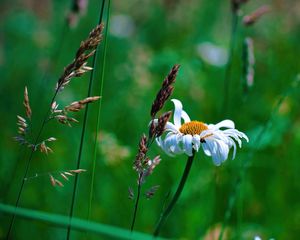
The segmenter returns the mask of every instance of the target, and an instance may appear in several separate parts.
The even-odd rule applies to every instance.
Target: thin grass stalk
[[[35,137],[34,145],[31,150],[30,155],[27,161],[24,173],[21,184],[18,194],[18,196],[15,204],[15,208],[18,208],[21,197],[24,187],[26,179],[27,178],[34,152],[35,152],[35,146],[38,142],[48,118],[51,107],[58,93],[58,88],[55,92],[53,97],[51,101],[48,109],[46,113],[41,126],[38,133],[36,139]],[[6,239],[9,239],[10,235],[15,219],[15,214],[13,214],[6,237]]]
[[[163,212],[161,215],[159,220],[156,226],[156,228],[153,234],[154,237],[157,237],[159,234],[162,226],[173,209],[175,205],[181,194],[185,184],[191,168],[195,154],[195,151],[193,151],[193,155],[189,157],[188,157],[184,172],[182,176],[179,184],[175,194],[172,199],[168,206]]]
[[[139,204],[140,198],[142,187],[144,175],[143,171],[141,174],[140,172],[137,183],[138,184],[137,189],[137,197],[135,202],[134,207],[133,215],[130,229],[131,231],[132,232],[133,232],[136,220],[137,212]],[[155,139],[156,138],[152,136],[152,138],[148,141],[147,146],[148,150],[150,147],[153,143]]]
[[[298,75],[297,78],[293,81],[292,82],[288,89],[283,92],[275,105],[263,127],[259,133],[254,140],[255,144],[255,146],[252,150],[248,155],[246,159],[243,163],[241,167],[240,173],[237,179],[229,199],[228,207],[227,208],[218,240],[222,240],[225,230],[225,228],[231,216],[232,211],[239,192],[242,184],[245,178],[247,171],[250,166],[251,162],[256,151],[258,151],[260,147],[261,141],[269,128],[272,124],[273,118],[274,120],[274,115],[277,113],[281,106],[284,100],[290,95],[293,90],[299,86],[300,82],[300,78]]]
[[[137,195],[136,201],[135,203],[133,217],[130,230],[132,233],[133,231],[136,220],[137,212],[140,198],[141,188],[141,180],[143,176],[141,173],[138,180]]]
[[[232,11],[232,16],[231,31],[230,42],[229,51],[229,55],[227,64],[225,72],[224,80],[224,84],[223,103],[223,107],[222,109],[223,115],[226,115],[228,110],[229,92],[231,79],[231,70],[233,59],[234,51],[236,43],[237,34],[238,18],[238,12],[236,11]]]
[[[101,111],[102,107],[102,98],[100,98],[98,103],[97,120],[96,128],[95,141],[94,145],[92,163],[91,184],[89,197],[88,214],[88,221],[90,218],[91,213],[93,196],[94,184],[95,177],[96,161],[97,155],[98,139],[98,135],[100,128]],[[107,48],[108,46],[107,42],[109,25],[110,9],[110,0],[108,0],[107,15],[105,32],[104,41],[104,47],[102,57],[101,56],[102,61],[100,62],[104,63],[102,65],[101,80],[100,79],[101,83],[99,94],[99,96],[103,96],[103,90],[105,73],[106,61]]]
[[[78,170],[80,168],[82,153],[84,140],[86,128],[87,119],[89,107],[89,105],[87,105],[85,109],[84,117],[83,121],[82,130],[80,141],[78,156],[77,160],[76,167]],[[78,183],[78,175],[75,176],[73,191],[72,194],[71,204],[69,214],[70,220],[70,224],[68,227],[67,232],[66,239],[70,239],[71,226],[71,222],[73,215],[74,208]],[[87,97],[91,96],[92,89],[92,85],[94,77],[95,69],[96,65],[96,61],[98,54],[99,45],[98,44],[95,54],[93,55],[92,66],[93,70],[91,71],[88,88]],[[102,23],[103,14],[104,10],[105,0],[103,0],[102,3],[99,18],[98,24]]]
[[[27,177],[29,171],[32,158],[33,156],[34,150],[33,148],[28,159],[23,177],[18,195],[15,206],[16,208],[19,206],[19,202],[22,194],[25,182],[25,180]],[[49,106],[50,106],[43,120],[43,122],[40,129],[39,128],[39,132],[34,142],[35,146],[38,142],[44,127],[47,121],[52,104],[54,101],[58,93],[58,91],[56,90]],[[9,227],[6,238],[8,239],[10,235],[14,223],[15,217],[15,215],[13,215]],[[64,26],[62,30],[61,39],[60,43],[62,43],[65,35],[65,32],[67,28],[67,24],[64,24]],[[61,48],[63,44],[58,44],[59,47],[56,50],[53,55],[53,57],[55,56],[57,60],[57,57],[61,51]],[[42,79],[43,79],[44,82],[46,79],[46,73]],[[40,99],[43,95],[39,97],[37,98]],[[31,136],[32,135],[32,131],[30,131]],[[31,124],[31,130],[32,128],[32,122]]]

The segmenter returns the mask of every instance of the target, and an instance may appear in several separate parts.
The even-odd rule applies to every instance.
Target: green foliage
[[[223,114],[224,77],[227,65],[211,64],[200,50],[206,42],[227,51],[230,44],[231,14],[229,1],[166,0],[146,1],[129,0],[125,1],[112,1],[105,70],[99,131],[96,127],[98,113],[97,104],[90,104],[85,135],[81,167],[88,171],[80,174],[75,204],[72,239],[86,239],[86,233],[77,230],[91,231],[88,239],[109,239],[127,236],[130,227],[134,202],[128,198],[128,186],[136,190],[136,174],[132,168],[141,134],[148,131],[151,105],[163,79],[174,64],[181,64],[173,97],[180,99],[191,118],[209,123],[216,123],[226,118],[233,119],[238,129],[250,136],[250,143],[239,149],[235,161],[228,159],[221,167],[215,167],[210,158],[198,153],[182,194],[162,230],[161,235],[168,238],[203,239],[224,227],[224,237],[230,233],[230,239],[253,239],[256,234],[265,239],[297,239],[300,233],[299,228],[300,208],[299,201],[300,187],[299,183],[300,107],[299,88],[290,88],[299,73],[300,59],[298,12],[299,8],[297,1],[263,1],[271,6],[272,10],[252,26],[246,27],[242,24],[242,16],[251,12],[260,6],[262,1],[251,1],[241,7],[232,62],[227,114]],[[86,14],[80,18],[77,27],[69,30],[64,17],[71,6],[62,1],[30,1],[15,4],[7,1],[1,1],[0,27],[2,31],[0,38],[1,103],[0,174],[0,209],[11,214],[0,214],[0,239],[5,237],[30,150],[19,145],[11,139],[17,134],[16,115],[26,115],[22,104],[24,85],[28,87],[29,97],[33,113],[32,132],[36,136],[54,91],[55,84],[66,65],[71,61],[80,42],[97,23],[102,1],[90,0]],[[12,239],[65,239],[74,178],[64,182],[64,188],[52,187],[47,173],[75,169],[83,120],[83,111],[77,115],[80,123],[70,128],[50,121],[41,138],[54,137],[58,140],[50,145],[54,152],[47,155],[36,152],[32,160],[29,177],[25,184],[20,203],[24,209],[18,209],[12,233]],[[161,154],[162,161],[144,185],[136,222],[135,230],[148,234],[152,234],[164,204],[174,193],[183,171],[186,159],[185,155],[170,159],[154,144],[149,153],[151,157]],[[253,38],[255,61],[254,85],[244,92],[242,53],[243,43],[246,37]],[[58,103],[62,106],[86,97],[89,75],[75,80],[58,97]],[[94,188],[90,218],[91,222],[87,223],[89,199],[93,168],[94,144],[96,130],[99,134],[96,153]],[[95,78],[92,95],[99,95],[102,63],[99,59],[94,70]],[[152,199],[148,200],[144,196],[145,191],[155,185],[160,186]],[[235,198],[229,219],[225,217],[230,200]],[[173,105],[168,102],[163,111],[173,110]],[[103,43],[99,48],[100,57],[105,49]],[[285,100],[276,105],[283,95]],[[20,216],[36,219],[31,221]],[[104,235],[102,230],[112,235]],[[248,167],[243,171],[245,162]],[[57,221],[60,227],[54,226]]]

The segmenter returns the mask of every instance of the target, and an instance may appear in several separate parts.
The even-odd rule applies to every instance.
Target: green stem
[[[85,136],[87,121],[87,117],[89,108],[88,104],[85,109],[82,130],[78,155],[76,167],[78,170],[80,167],[82,154],[83,146]],[[98,54],[98,50],[99,46],[98,45],[92,61],[92,67],[93,69],[90,76],[89,84],[88,88],[87,97],[91,96],[92,88],[92,84],[94,77],[96,62],[96,61]],[[70,223],[73,216],[74,207],[75,203],[77,189],[78,183],[78,175],[75,176],[73,191],[72,194],[71,205],[69,215],[70,219]],[[99,25],[102,21],[103,14],[104,10],[105,0],[103,0],[102,3],[99,19]],[[71,223],[68,227],[67,232],[66,239],[68,240],[70,239],[71,227]]]
[[[139,202],[140,198],[141,189],[142,181],[143,174],[140,174],[138,181],[137,197],[136,200],[134,210],[132,222],[130,231],[132,232],[133,231],[136,219],[136,218],[138,207]]]
[[[193,155],[189,157],[188,158],[185,169],[180,182],[177,189],[175,194],[171,201],[166,209],[161,215],[153,235],[155,237],[157,237],[159,234],[162,226],[171,212],[180,196],[185,184],[191,168],[195,154],[195,152],[193,152]]]
[[[97,117],[97,121],[95,138],[93,154],[93,158],[92,162],[93,162],[92,170],[92,174],[90,192],[89,200],[88,213],[88,221],[90,218],[92,206],[93,194],[95,176],[96,162],[98,143],[98,135],[100,127],[101,112],[102,106],[102,99],[103,98],[99,99]],[[110,0],[108,2],[108,6],[106,24],[105,29],[104,46],[104,50],[102,56],[102,63],[103,61],[101,76],[101,83],[99,95],[103,97],[103,93],[104,77],[106,63],[107,43],[107,38],[109,26],[109,22],[110,4]]]
[[[231,36],[230,41],[229,54],[228,61],[225,72],[224,83],[224,91],[223,108],[222,108],[225,115],[227,114],[228,106],[229,89],[231,77],[231,69],[233,58],[234,49],[236,44],[237,27],[238,23],[238,15],[237,11],[233,11],[231,28]]]

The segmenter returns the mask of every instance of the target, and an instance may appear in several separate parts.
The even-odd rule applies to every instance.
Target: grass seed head
[[[164,105],[167,100],[171,95],[173,93],[174,87],[171,85],[175,83],[177,74],[179,69],[180,65],[176,64],[178,65],[174,65],[171,70],[167,76],[164,80],[161,88],[157,94],[152,106],[150,114],[152,118],[154,118],[158,111],[162,109]]]

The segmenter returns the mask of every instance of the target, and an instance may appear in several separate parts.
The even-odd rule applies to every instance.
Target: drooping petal
[[[182,111],[181,116],[184,121],[184,123],[190,122],[191,121],[190,118],[187,113],[183,110]]]
[[[173,102],[175,107],[174,114],[174,125],[178,128],[180,128],[181,124],[182,107],[182,103],[179,100],[175,99],[170,100]]]
[[[228,158],[229,149],[228,145],[227,145],[223,142],[219,140],[216,140],[217,148],[214,154],[212,154],[212,157],[215,165],[218,166]]]
[[[173,123],[169,122],[167,122],[165,128],[166,131],[171,131],[177,133],[179,130]]]
[[[194,149],[198,152],[198,151],[200,147],[200,136],[198,135],[194,135],[193,138],[192,142],[193,144]]]
[[[192,156],[193,155],[192,150],[192,139],[193,139],[192,135],[185,135],[184,134],[183,138],[182,142],[183,140],[184,149],[185,153],[189,156]]]
[[[213,129],[228,128],[234,129],[235,127],[235,125],[233,121],[229,120],[224,120],[214,125],[212,123],[211,126]]]

